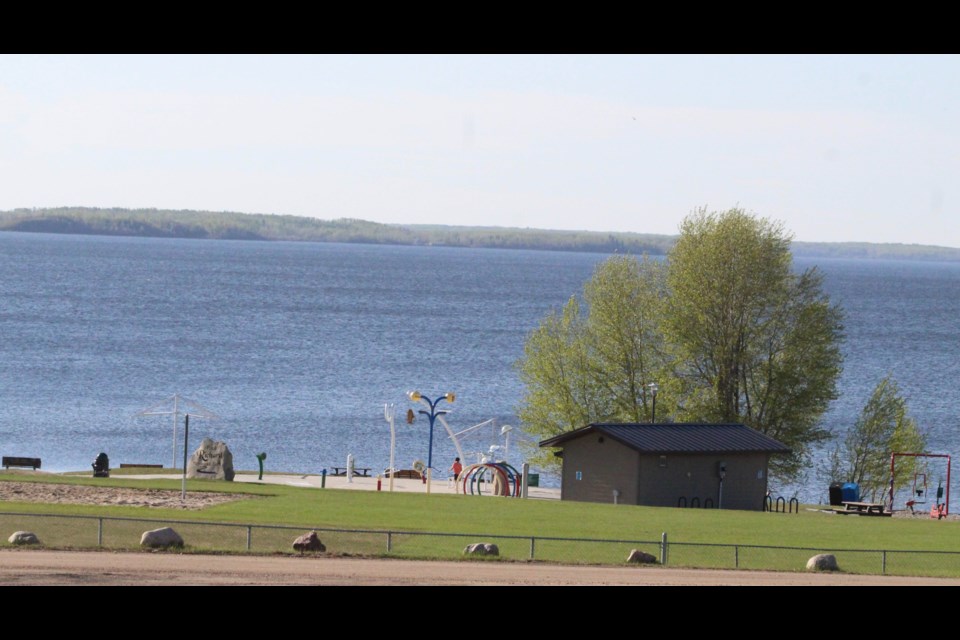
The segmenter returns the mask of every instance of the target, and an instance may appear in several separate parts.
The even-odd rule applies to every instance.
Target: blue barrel
[[[844,502],[860,502],[860,496],[859,485],[856,483],[849,482],[842,485],[841,490],[842,498]]]

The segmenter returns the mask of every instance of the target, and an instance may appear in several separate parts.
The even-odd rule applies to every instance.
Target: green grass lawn
[[[108,507],[4,502],[0,511],[140,517],[313,527],[349,528],[599,539],[658,540],[665,531],[672,542],[907,550],[960,551],[958,522],[946,520],[831,515],[802,507],[796,513],[781,513],[704,509],[666,508],[482,496],[322,489],[282,485],[201,480],[187,480],[187,491],[220,491],[259,495],[260,499],[239,501],[195,511],[114,506]],[[109,478],[93,478],[84,476],[0,473],[0,481],[11,480],[181,490],[181,479],[133,479],[114,474]]]

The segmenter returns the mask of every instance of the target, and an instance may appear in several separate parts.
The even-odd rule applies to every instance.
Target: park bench
[[[120,468],[138,468],[142,467],[147,468],[161,468],[164,466],[161,464],[156,464],[134,463],[120,463]]]
[[[419,480],[423,478],[419,471],[412,469],[400,469],[392,472],[392,475],[389,470],[385,471],[385,477],[389,478],[391,475],[395,478],[415,479]]]
[[[41,458],[24,457],[4,456],[3,455],[2,460],[3,467],[7,469],[11,467],[21,467],[25,468],[29,467],[35,470],[41,467]]]

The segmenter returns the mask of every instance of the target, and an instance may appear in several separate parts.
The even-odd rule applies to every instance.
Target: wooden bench
[[[395,478],[414,479],[418,480],[422,479],[422,475],[417,471],[413,469],[401,469],[393,471],[392,475],[389,470],[384,472],[384,477],[388,478],[392,476]]]
[[[41,467],[41,458],[22,457],[2,456],[2,463],[4,468],[15,467],[20,467],[25,468],[29,467],[35,470]]]
[[[120,463],[119,468],[139,468],[141,467],[146,468],[163,468],[163,464],[152,464],[130,463]]]

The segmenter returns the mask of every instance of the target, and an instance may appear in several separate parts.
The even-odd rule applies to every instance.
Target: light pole
[[[508,458],[509,448],[509,439],[510,433],[513,429],[513,427],[509,425],[504,425],[501,429],[500,434],[505,436],[504,457],[505,462]]]
[[[395,463],[394,455],[395,451],[395,407],[393,403],[389,403],[384,405],[384,413],[386,421],[390,424],[391,437],[389,471],[390,471],[389,486],[389,491],[394,491]]]
[[[656,382],[652,382],[647,385],[647,387],[650,391],[652,395],[652,404],[651,423],[655,423],[656,407],[656,397],[657,399],[658,386]]]
[[[419,410],[419,413],[426,415],[429,420],[429,440],[427,470],[432,469],[432,455],[433,435],[435,419],[439,416],[448,413],[446,410],[437,410],[436,407],[439,402],[445,399],[452,404],[455,398],[455,394],[451,392],[439,397],[432,401],[428,398],[424,397],[419,391],[410,391],[407,395],[410,400],[414,402],[420,401],[426,404],[430,410]]]

